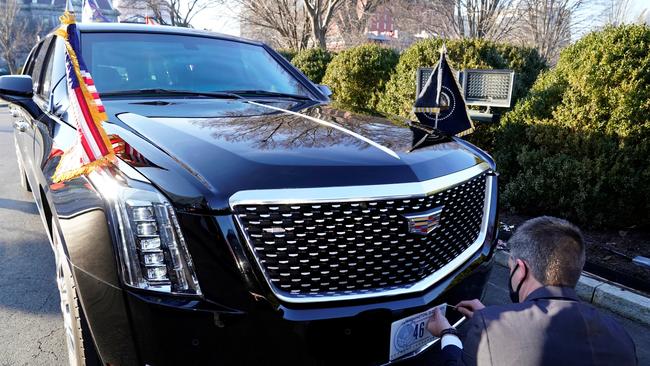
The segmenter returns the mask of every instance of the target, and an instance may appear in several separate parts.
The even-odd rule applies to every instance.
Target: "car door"
[[[42,70],[42,76],[38,94],[39,103],[43,103],[43,114],[38,118],[33,121],[34,134],[33,155],[33,161],[36,174],[36,178],[41,186],[47,186],[48,182],[43,175],[44,163],[53,152],[53,136],[61,129],[61,116],[66,116],[68,103],[67,96],[67,84],[65,72],[65,47],[63,41],[59,38],[55,37],[52,43]],[[63,146],[58,146],[62,149],[66,148]]]
[[[26,138],[27,131],[29,124],[30,117],[28,112],[22,108],[14,105],[10,106],[14,121],[14,137],[18,162],[25,172],[28,170],[28,157],[31,153],[33,146],[32,142]],[[30,53],[25,64],[23,74],[31,76],[34,79],[36,64],[39,60],[38,56],[44,42],[40,41],[33,49]]]
[[[37,108],[37,112],[31,114],[24,110],[20,110],[16,124],[20,123],[17,128],[17,141],[20,151],[23,167],[31,186],[36,187],[35,183],[37,183],[34,166],[34,133],[38,119],[42,117],[44,111],[47,107],[47,101],[44,97],[43,92],[43,80],[50,51],[52,47],[52,37],[45,39],[35,55],[33,68],[29,71],[32,77],[34,94],[33,100]]]

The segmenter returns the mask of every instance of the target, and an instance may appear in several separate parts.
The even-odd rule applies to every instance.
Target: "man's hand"
[[[486,307],[477,299],[472,300],[467,300],[459,302],[456,306],[456,310],[457,310],[461,313],[468,318],[472,318],[474,312]]]
[[[441,312],[439,308],[435,308],[435,309],[432,315],[429,319],[427,325],[427,329],[432,335],[436,337],[440,337],[440,333],[445,329],[452,327],[446,318]]]

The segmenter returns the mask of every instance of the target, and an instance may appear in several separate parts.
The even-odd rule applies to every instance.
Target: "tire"
[[[65,342],[68,350],[68,358],[70,366],[97,366],[101,365],[95,350],[91,335],[79,301],[69,263],[63,251],[58,235],[55,224],[52,222],[53,234],[53,241],[56,261],[57,283],[61,300],[61,309],[63,317]]]

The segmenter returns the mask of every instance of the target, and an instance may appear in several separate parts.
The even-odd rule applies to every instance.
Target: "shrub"
[[[277,49],[276,52],[277,52],[290,62],[291,62],[298,52],[299,51],[297,51],[293,49]]]
[[[557,67],[541,76],[534,85],[527,97],[505,116],[497,131],[495,156],[501,173],[503,186],[502,202],[505,208],[525,214],[551,214],[565,217],[583,224],[619,227],[650,224],[650,86],[650,27],[634,25],[606,28],[602,31],[590,34],[562,52]]]
[[[518,100],[526,95],[542,71],[546,69],[547,65],[544,59],[535,48],[519,46],[503,43],[496,43],[497,51],[505,61],[506,68],[511,69],[515,71],[515,81],[513,87],[513,96],[512,105],[514,106]]]
[[[456,70],[460,70],[468,68],[511,68],[517,73],[514,89],[513,100],[525,95],[539,73],[546,65],[535,49],[495,43],[481,40],[462,39],[464,40],[446,40],[447,54],[451,66]],[[439,52],[443,39],[431,38],[416,43],[403,52],[395,71],[387,85],[379,106],[380,111],[389,115],[396,115],[406,118],[412,117],[411,111],[415,98],[415,92],[416,74],[418,67],[433,67],[439,59]]]
[[[333,92],[333,101],[343,108],[355,111],[375,111],[380,96],[384,89],[386,82],[390,77],[398,60],[398,55],[396,51],[373,44],[366,44],[345,50],[335,56],[330,63],[323,79],[323,83],[331,87]]]
[[[303,50],[297,53],[291,62],[299,69],[313,82],[317,84],[320,83],[333,56],[329,51],[319,48],[312,48]]]

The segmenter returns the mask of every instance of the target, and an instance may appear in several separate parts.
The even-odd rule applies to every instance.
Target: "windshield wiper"
[[[302,100],[313,100],[309,97],[304,95],[278,92],[262,90],[228,90],[224,92],[244,97],[245,96],[275,97],[282,98],[288,98]]]
[[[201,96],[214,98],[242,99],[242,97],[233,93],[227,92],[208,92],[184,90],[178,90],[159,88],[151,88],[147,89],[139,89],[115,91],[102,93],[100,92],[101,97],[121,96],[138,95],[167,95],[171,96],[175,95],[196,96]]]

